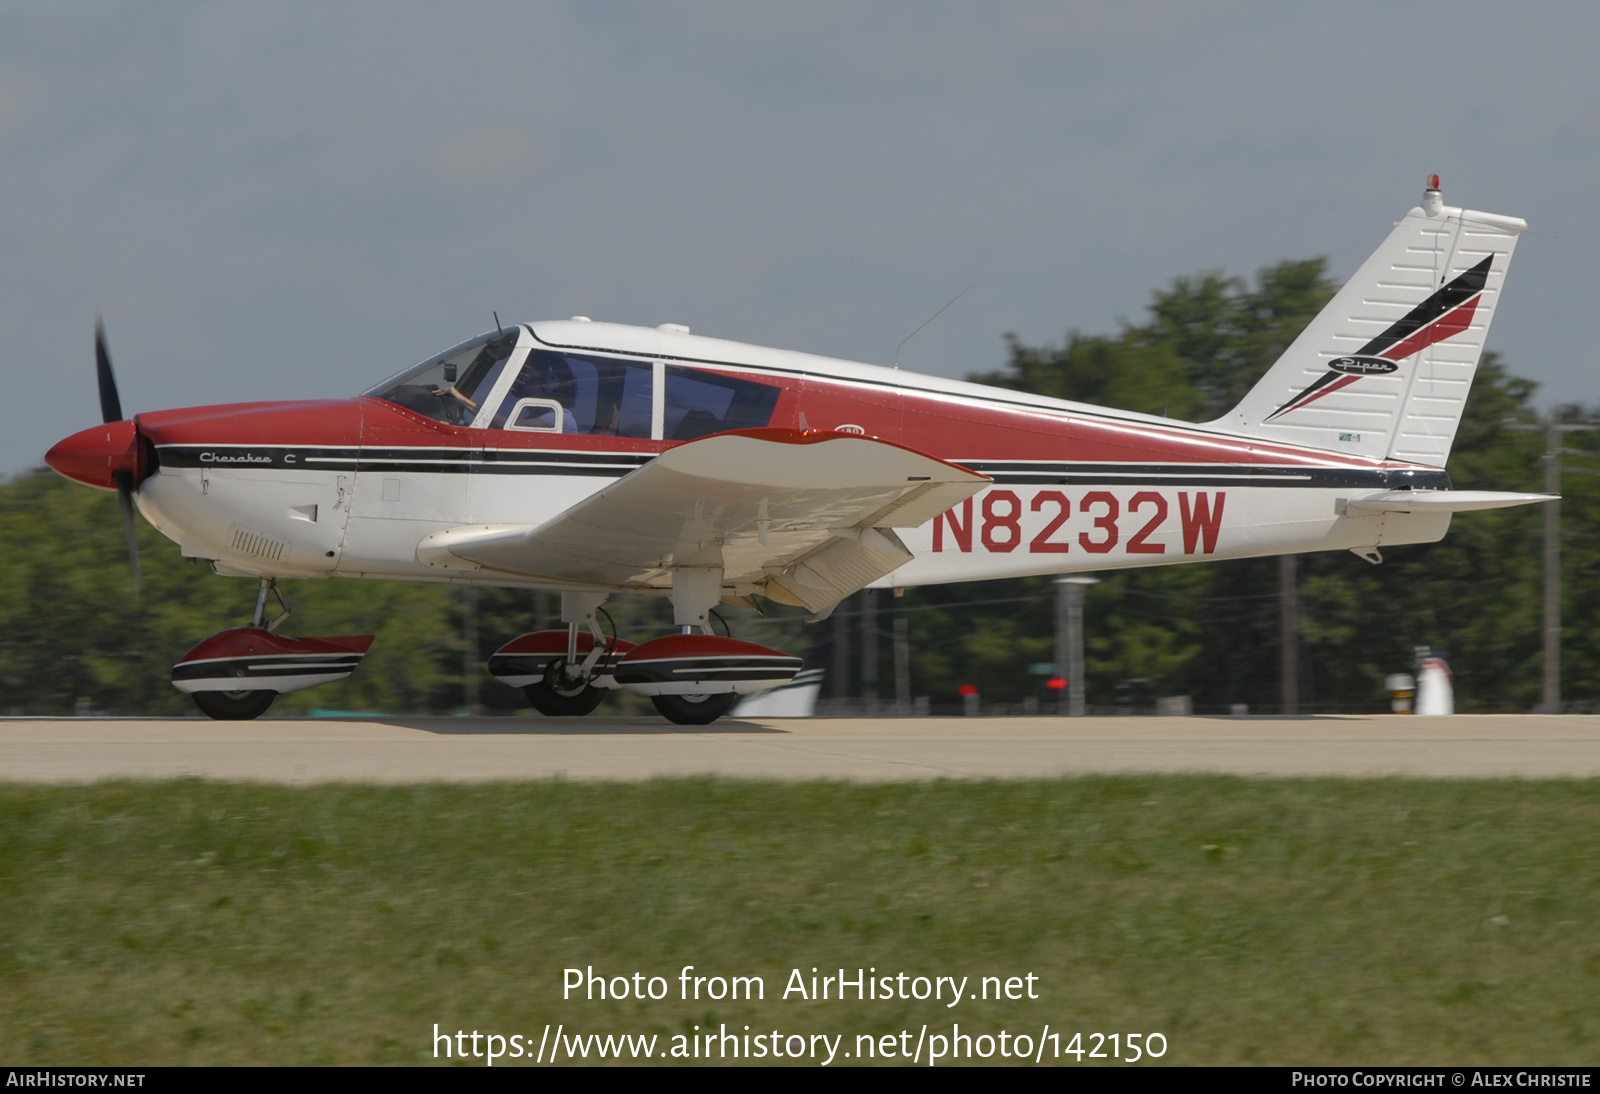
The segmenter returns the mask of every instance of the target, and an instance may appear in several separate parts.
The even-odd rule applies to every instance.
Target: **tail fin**
[[[1232,412],[1210,424],[1228,432],[1317,448],[1443,467],[1453,442],[1516,242],[1528,224],[1520,219],[1444,206],[1434,175],[1420,207],[1414,207]]]

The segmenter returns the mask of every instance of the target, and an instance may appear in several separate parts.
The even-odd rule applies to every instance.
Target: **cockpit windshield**
[[[469,426],[493,390],[517,344],[518,328],[514,328],[449,351],[364,393],[399,405],[433,419],[457,426]]]

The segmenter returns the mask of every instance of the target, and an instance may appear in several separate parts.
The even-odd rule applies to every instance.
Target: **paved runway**
[[[707,774],[754,778],[895,781],[947,778],[1014,778],[1114,772],[1209,772],[1266,776],[1600,777],[1600,716],[1527,716],[1235,718],[778,719],[725,720],[703,729],[677,727],[656,718],[543,719],[531,715],[523,718],[269,719],[234,724],[197,719],[0,719],[0,780],[55,783],[190,776],[296,784],[333,781],[396,782],[538,779],[625,780]]]

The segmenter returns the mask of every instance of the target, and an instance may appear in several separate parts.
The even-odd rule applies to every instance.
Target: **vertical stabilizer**
[[[1234,433],[1317,448],[1443,467],[1451,448],[1518,237],[1528,226],[1520,219],[1445,206],[1434,175],[1419,207],[1413,208],[1234,410],[1210,425]]]

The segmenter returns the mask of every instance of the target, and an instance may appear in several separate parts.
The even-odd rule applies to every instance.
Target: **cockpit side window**
[[[672,366],[665,368],[666,397],[664,419],[664,435],[667,439],[683,441],[730,430],[764,427],[769,424],[779,393],[780,388],[724,374]]]
[[[492,428],[643,438],[650,437],[653,390],[652,365],[543,350],[531,352],[500,404],[490,424]],[[555,406],[561,407],[561,423],[557,428]],[[514,411],[517,418],[507,420]]]
[[[459,426],[470,425],[484,401],[493,390],[516,347],[519,327],[475,342],[435,358],[365,394],[386,400],[436,420]]]

